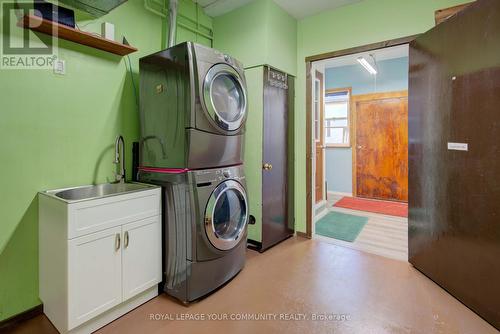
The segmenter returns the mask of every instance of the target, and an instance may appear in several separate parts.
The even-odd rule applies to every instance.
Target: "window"
[[[320,81],[316,79],[315,81],[314,88],[314,137],[316,142],[320,141],[321,132],[320,134],[320,125],[321,127],[320,120]]]
[[[326,91],[325,100],[325,144],[328,146],[337,146],[346,147],[350,146],[350,103],[350,90],[338,90],[332,91]]]

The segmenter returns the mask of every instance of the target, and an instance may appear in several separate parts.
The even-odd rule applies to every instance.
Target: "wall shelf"
[[[106,39],[91,33],[82,31],[74,28],[50,21],[34,15],[26,15],[17,23],[21,27],[53,36],[98,49],[112,53],[117,55],[124,56],[137,51],[137,48]]]

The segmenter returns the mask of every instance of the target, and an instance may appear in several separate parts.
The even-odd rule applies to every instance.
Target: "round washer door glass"
[[[228,65],[224,64],[215,64],[208,72],[205,78],[204,87],[204,98],[206,107],[211,117],[221,129],[228,131],[234,131],[241,127],[244,121],[246,114],[247,99],[245,89],[239,74],[235,69]]]
[[[205,228],[207,236],[212,245],[218,249],[223,250],[229,250],[236,246],[244,233],[246,227],[248,216],[247,200],[244,188],[237,181],[229,180],[220,184],[213,192],[209,200],[205,213]]]

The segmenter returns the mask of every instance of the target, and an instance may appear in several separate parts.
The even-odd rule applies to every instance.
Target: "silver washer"
[[[243,234],[247,226],[248,218],[248,204],[245,190],[239,182],[232,180],[228,180],[218,185],[212,193],[206,207],[205,214],[205,230],[209,240],[213,246],[220,250],[229,250],[235,247],[239,243],[241,235]],[[216,233],[214,223],[213,225],[215,211],[215,207],[221,196],[229,190],[236,190],[243,200],[244,208],[244,220],[238,227],[237,234],[236,232],[232,238],[223,238]]]

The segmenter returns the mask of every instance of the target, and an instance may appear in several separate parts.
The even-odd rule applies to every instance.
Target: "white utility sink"
[[[43,302],[44,312],[60,333],[91,333],[157,295],[159,290],[157,284],[162,280],[161,248],[161,188],[148,184],[122,182],[43,191],[39,195],[39,297]]]
[[[92,185],[45,191],[41,193],[69,202],[71,202],[94,199],[112,196],[155,188],[155,186],[139,183],[108,183],[104,184]]]

